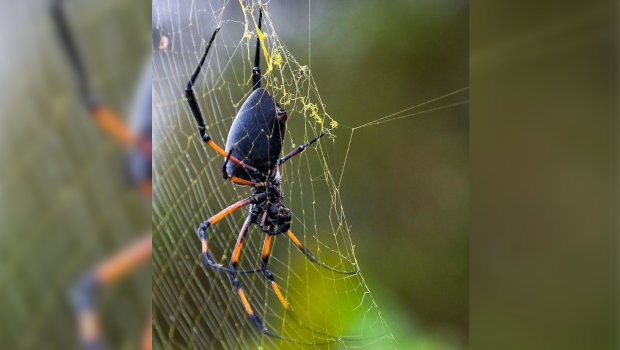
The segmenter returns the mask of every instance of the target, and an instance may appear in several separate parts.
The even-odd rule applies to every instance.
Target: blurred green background
[[[472,108],[472,186],[476,195],[472,200],[472,209],[471,264],[471,347],[477,349],[565,349],[618,349],[618,344],[618,152],[618,3],[614,1],[572,1],[537,3],[525,1],[481,1],[471,7],[471,78],[474,104]]]
[[[382,299],[390,300],[383,312],[403,348],[424,349],[424,336],[439,339],[438,344],[454,343],[458,349],[466,345],[468,329],[469,243],[468,104],[355,131],[345,174],[342,195],[351,221],[355,226],[356,251],[371,289],[382,297],[377,301],[382,307]],[[359,45],[358,53],[343,56],[322,52],[314,45],[314,72],[330,110],[343,124],[356,125],[468,86],[468,7],[461,1],[370,3],[364,5],[349,3],[349,8],[316,27],[326,30],[324,36],[340,36],[333,41],[350,44],[351,52]],[[350,78],[330,79],[330,71]],[[318,55],[325,57],[324,66],[317,66]],[[354,30],[372,25],[374,29]],[[420,332],[411,332],[407,329],[424,329]],[[438,105],[445,105],[450,101],[442,100]],[[341,27],[351,22],[351,29]],[[350,98],[340,98],[344,91]],[[412,326],[400,328],[403,322]],[[435,348],[449,348],[446,344]]]
[[[356,130],[354,130],[340,192],[349,223],[353,225],[352,233],[356,254],[366,280],[395,337],[403,349],[437,349],[466,348],[469,319],[469,106],[466,104]],[[342,125],[355,127],[468,86],[469,80],[468,4],[463,1],[312,1],[312,70],[328,112]],[[307,20],[303,18],[305,2],[295,2],[300,18],[273,17],[277,29],[296,23],[294,33],[281,35],[288,47],[300,57],[307,53]],[[335,147],[339,156],[335,163],[344,163],[350,135],[340,127]],[[417,112],[469,99],[466,92],[413,110]],[[278,7],[271,3],[274,14]]]

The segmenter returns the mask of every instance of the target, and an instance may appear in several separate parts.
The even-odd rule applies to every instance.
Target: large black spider
[[[309,146],[331,131],[333,127],[327,129],[306,143],[297,147],[287,155],[280,157],[285,129],[288,116],[283,107],[261,86],[260,55],[260,37],[256,42],[255,62],[252,72],[253,91],[244,103],[236,116],[229,132],[225,150],[218,146],[207,133],[205,123],[193,87],[220,27],[213,34],[197,67],[186,86],[185,95],[203,141],[225,158],[222,168],[223,178],[241,186],[251,186],[251,196],[228,207],[201,224],[198,229],[205,264],[211,268],[228,272],[230,280],[252,321],[259,331],[268,336],[307,345],[318,345],[331,343],[342,340],[357,340],[361,338],[337,336],[310,330],[329,338],[323,343],[311,343],[284,337],[271,332],[267,329],[259,316],[254,312],[236,275],[258,272],[262,272],[274,291],[284,308],[300,327],[309,330],[295,315],[275,282],[274,276],[268,269],[271,241],[274,236],[284,233],[310,261],[339,274],[354,275],[359,273],[359,269],[352,271],[344,271],[333,268],[318,260],[314,254],[307,249],[291,231],[291,211],[283,203],[283,192],[280,188],[281,179],[280,168],[286,161],[302,152]],[[214,224],[229,214],[246,205],[250,207],[234,248],[229,267],[225,267],[215,262],[208,250],[207,231]],[[237,266],[246,235],[252,224],[256,224],[265,235],[260,269],[238,270]],[[262,7],[259,16],[258,27],[260,31],[262,19]]]

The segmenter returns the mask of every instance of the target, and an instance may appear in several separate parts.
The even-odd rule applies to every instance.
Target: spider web
[[[125,149],[97,128],[80,100],[76,89],[75,76],[60,45],[50,15],[50,0],[29,0],[6,4],[10,18],[0,21],[4,34],[2,47],[11,50],[2,66],[0,114],[0,225],[0,342],[5,349],[73,349],[79,347],[76,318],[68,300],[68,290],[82,274],[99,262],[145,234],[150,209],[138,191],[128,189],[124,166]],[[65,4],[70,22],[96,91],[103,101],[128,118],[137,80],[145,63],[149,45],[148,2],[116,0],[67,0]],[[115,350],[137,348],[148,313],[148,274],[136,273],[101,292],[97,299],[103,334],[108,345]]]
[[[259,6],[258,1],[153,1],[153,24],[156,34],[167,37],[169,44],[167,50],[153,52],[153,155],[154,175],[153,220],[153,348],[166,349],[238,349],[307,348],[309,347],[264,336],[257,332],[229,281],[226,273],[205,268],[201,259],[200,242],[196,233],[198,225],[227,206],[249,195],[248,187],[235,186],[221,178],[220,167],[224,159],[219,156],[200,139],[191,113],[183,96],[183,90],[215,28],[221,28],[195,87],[209,133],[215,142],[223,146],[235,115],[251,91],[250,81],[256,37]],[[304,330],[289,318],[260,273],[238,276],[254,309],[270,331],[302,341],[319,342],[326,339],[315,332],[365,337],[363,341],[334,343],[320,348],[341,349],[355,348],[378,349],[398,348],[361,274],[354,276],[339,275],[310,263],[286,237],[276,236],[269,265],[287,301],[310,330]],[[285,203],[293,212],[292,230],[319,259],[339,269],[356,270],[355,246],[339,195],[339,165],[334,155],[334,145],[339,127],[334,132],[287,163],[282,170]],[[262,83],[289,113],[283,154],[314,137],[327,127],[339,125],[325,110],[307,60],[297,60],[280,39],[273,22],[269,3],[264,3],[261,36],[261,57]],[[227,265],[247,211],[245,207],[215,224],[209,234],[209,248],[217,262]],[[258,266],[264,235],[252,227],[244,245],[239,269],[250,269]]]

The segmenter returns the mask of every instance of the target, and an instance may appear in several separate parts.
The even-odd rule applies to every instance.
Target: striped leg
[[[229,278],[245,309],[257,329],[262,333],[268,336],[279,339],[300,344],[313,346],[329,344],[339,341],[339,339],[330,339],[324,342],[316,343],[307,342],[295,339],[284,337],[269,331],[260,318],[254,311],[237,277],[236,267],[237,267],[241,249],[250,224],[252,221],[249,215],[239,235],[238,240],[233,253],[230,266],[233,271],[229,273]],[[278,296],[285,307],[289,307],[284,299],[273,279],[272,273],[266,270],[266,266],[265,260],[269,255],[269,243],[263,248],[263,261],[261,262],[261,266],[265,266],[265,270],[261,269],[264,273],[266,272],[265,276],[271,276],[272,286],[277,290]],[[266,242],[270,242],[271,238],[266,238]],[[264,251],[267,246],[267,253]],[[267,237],[271,237],[269,234]]]
[[[97,105],[91,106],[90,111],[93,116],[95,121],[99,127],[118,141],[128,147],[138,149],[142,153],[150,158],[152,157],[152,146],[150,140],[140,138],[139,136],[132,132],[126,124],[122,121],[118,115],[108,108],[102,105]]]
[[[100,288],[116,281],[124,276],[138,265],[151,259],[152,251],[152,237],[149,235],[110,259],[105,261],[81,279],[72,291],[72,302],[78,314],[78,319],[81,339],[86,349],[103,349],[100,337],[99,325],[94,308],[94,299],[96,291]]]
[[[277,284],[273,275],[269,269],[268,271],[268,265],[270,254],[272,241],[275,236],[271,235],[266,235],[264,242],[262,251],[261,266],[264,275],[272,288],[278,299],[288,314],[299,327],[304,329],[309,332],[330,338],[331,341],[338,341],[342,340],[347,341],[356,341],[365,340],[365,338],[354,336],[339,336],[326,333],[315,330],[303,324],[284,297]]]
[[[275,236],[267,234],[264,241],[262,253],[261,263],[261,267],[263,270],[263,274],[270,284],[280,302],[286,310],[292,312],[292,310],[284,297],[275,281],[273,274],[268,270],[268,265],[270,254],[271,245],[272,241]]]
[[[253,214],[249,213],[239,234],[235,247],[234,247],[230,262],[230,270],[238,272],[237,268],[242,248],[247,234],[249,230],[249,226],[253,220],[252,215]],[[261,270],[256,270],[259,271]]]
[[[73,36],[63,7],[64,3],[63,0],[53,0],[51,10],[52,16],[61,44],[74,71],[78,82],[78,87],[82,96],[82,100],[84,104],[88,109],[99,127],[125,145],[139,149],[142,153],[149,157],[152,157],[152,149],[150,140],[143,139],[134,134],[116,114],[99,102],[92,90],[85,66]]]
[[[143,334],[142,342],[141,346],[141,350],[152,350],[152,315],[148,320],[145,328]]]
[[[207,231],[210,227],[225,217],[238,209],[248,204],[253,204],[265,198],[266,194],[265,193],[249,197],[230,206],[220,212],[201,224],[198,229],[198,234],[202,244],[202,248],[203,258],[206,265],[212,268],[232,273],[237,273],[242,274],[262,271],[260,269],[246,270],[241,270],[239,271],[235,269],[227,268],[215,262],[208,250]],[[236,252],[241,249],[237,245],[234,251]],[[247,220],[243,227],[247,230]]]
[[[324,263],[317,259],[315,255],[306,248],[292,232],[291,230],[287,230],[286,234],[293,242],[302,253],[312,262],[322,267],[337,273],[349,275],[355,275],[360,272],[359,268],[354,271],[345,271],[333,268]]]
[[[224,179],[241,185],[251,186],[255,186],[256,184],[254,182],[245,180],[237,177],[235,176],[230,176],[227,172],[227,165],[231,158],[234,151],[234,147],[230,149],[230,150],[226,156],[225,161],[222,166],[221,169],[222,174]]]
[[[197,79],[208,54],[219,30],[219,26],[214,32],[209,42],[206,47],[205,51],[185,88],[185,96],[193,116],[197,124],[200,135],[203,141],[207,143],[212,149],[238,166],[243,168],[254,178],[265,180],[266,176],[255,168],[243,162],[237,158],[228,154],[227,152],[214,142],[210,136],[206,131],[206,124],[200,107],[198,103],[194,89],[194,85]],[[254,183],[235,177],[230,180],[243,185],[254,185]]]

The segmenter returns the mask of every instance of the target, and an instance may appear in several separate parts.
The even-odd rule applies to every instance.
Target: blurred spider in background
[[[132,185],[139,188],[149,201],[152,193],[151,140],[152,121],[151,116],[152,92],[152,83],[151,64],[149,59],[135,94],[131,116],[131,126],[127,126],[118,116],[98,99],[92,89],[76,44],[73,39],[61,0],[52,0],[52,16],[63,48],[75,73],[82,100],[97,125],[128,148],[127,169]],[[83,276],[74,287],[71,295],[73,304],[78,316],[80,338],[85,349],[94,350],[104,349],[98,320],[95,311],[95,294],[98,289],[114,282],[125,276],[139,265],[150,261],[152,254],[152,238],[150,234],[100,264]],[[149,317],[141,342],[141,349],[151,349],[152,345],[151,336],[152,332],[151,317]]]

